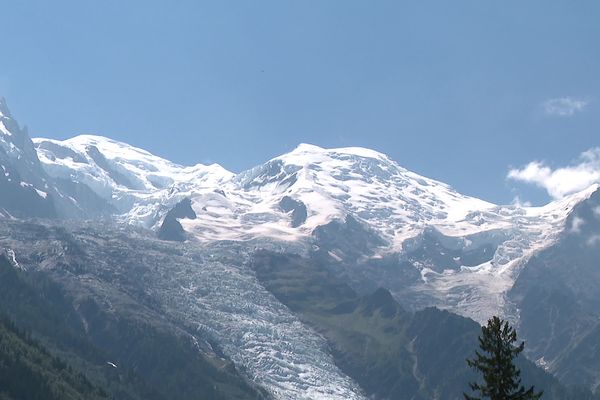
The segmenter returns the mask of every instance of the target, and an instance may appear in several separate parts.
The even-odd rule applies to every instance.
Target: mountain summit
[[[36,151],[25,128],[21,128],[11,114],[4,98],[0,98],[0,194],[0,215],[9,216],[22,216],[53,217],[57,216],[56,205],[52,197],[52,189],[48,184],[46,175],[40,164]]]
[[[326,149],[309,144],[301,144],[293,150],[246,171],[234,174],[217,165],[181,166],[138,148],[100,136],[82,135],[63,141],[37,138],[33,141],[45,173],[57,181],[80,185],[106,204],[106,214],[119,221],[154,229],[160,237],[208,243],[222,241],[256,241],[267,247],[287,246],[303,252],[316,248],[336,262],[396,258],[413,266],[405,273],[416,274],[409,282],[366,267],[374,284],[388,287],[396,297],[403,297],[416,308],[433,305],[449,309],[480,321],[493,314],[518,318],[505,295],[512,286],[523,264],[533,255],[554,243],[565,229],[567,218],[573,207],[586,199],[596,190],[597,186],[542,207],[501,206],[459,193],[447,184],[421,176],[402,167],[382,153],[359,147]],[[170,212],[185,202],[189,210],[184,214]],[[85,196],[76,198],[80,208],[85,209]]]
[[[498,205],[459,193],[449,185],[411,172],[380,152],[358,147],[328,149],[306,144],[237,175],[216,164],[182,166],[131,145],[100,136],[80,135],[64,141],[40,138],[30,140],[25,129],[19,127],[2,100],[0,107],[0,218],[12,220],[5,228],[6,255],[21,269],[39,268],[37,249],[28,249],[21,236],[30,241],[48,240],[44,268],[72,268],[58,279],[76,279],[88,263],[101,280],[129,276],[122,284],[136,286],[127,292],[148,296],[187,321],[190,327],[204,320],[203,332],[222,345],[224,353],[264,386],[280,392],[282,398],[310,387],[317,394],[338,393],[324,398],[362,398],[354,382],[341,373],[321,337],[302,324],[258,280],[251,263],[257,249],[274,252],[274,266],[281,267],[278,257],[303,260],[305,271],[282,270],[282,294],[295,305],[322,284],[318,277],[332,279],[330,297],[369,299],[361,316],[393,320],[433,305],[484,323],[493,314],[521,325],[526,340],[532,339],[530,357],[567,380],[590,386],[600,375],[600,366],[584,361],[581,374],[568,372],[583,359],[577,355],[592,353],[600,330],[597,320],[597,282],[599,185],[541,207]],[[54,218],[39,223],[59,226],[53,234],[20,224],[20,220],[33,217]],[[63,219],[87,219],[76,235],[80,240],[74,244],[64,228],[80,223]],[[557,314],[563,322],[576,317],[573,330],[554,326]],[[297,280],[299,292],[289,291],[291,280]],[[99,254],[106,254],[106,262],[94,263]],[[92,251],[84,264],[80,259],[85,251]],[[344,311],[332,302],[330,310]],[[412,354],[414,341],[405,350]],[[44,236],[56,234],[56,242]]]

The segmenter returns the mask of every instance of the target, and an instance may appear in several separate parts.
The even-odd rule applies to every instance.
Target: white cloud
[[[593,235],[586,240],[586,244],[589,246],[591,246],[600,245],[600,235],[596,235],[598,234],[594,235]]]
[[[532,206],[532,203],[528,201],[522,201],[520,197],[521,196],[516,195],[513,199],[512,204],[518,207],[528,207]]]
[[[588,100],[572,98],[573,97],[563,97],[561,98],[556,98],[547,100],[542,103],[542,107],[544,111],[547,115],[551,115],[564,117],[568,117],[573,115],[577,112],[581,111],[589,104]]]
[[[582,153],[576,162],[569,166],[554,169],[539,161],[532,161],[522,168],[516,168],[509,170],[506,178],[522,182],[533,184],[546,190],[551,197],[558,199],[570,194],[583,190],[595,183],[600,183],[600,147],[596,147]]]
[[[585,223],[585,221],[581,218],[577,216],[575,216],[572,221],[572,224],[569,230],[570,233],[574,233],[578,234],[581,233],[581,228]]]

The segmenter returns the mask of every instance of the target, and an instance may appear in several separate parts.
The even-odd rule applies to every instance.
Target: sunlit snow
[[[501,206],[460,194],[448,185],[411,172],[379,152],[356,147],[332,149],[324,149],[314,145],[302,144],[292,151],[249,170],[234,174],[217,165],[181,166],[129,145],[99,136],[83,135],[65,141],[34,139],[40,160],[49,175],[83,182],[121,212],[119,220],[156,229],[166,212],[183,198],[190,197],[197,219],[181,219],[182,226],[198,241],[208,243],[224,240],[245,241],[260,238],[290,244],[311,243],[313,230],[334,220],[343,220],[346,215],[351,215],[377,233],[388,244],[376,251],[375,256],[402,251],[405,241],[418,235],[427,227],[433,227],[443,235],[459,237],[485,232],[498,231],[511,233],[498,247],[491,261],[472,267],[464,267],[455,272],[438,274],[426,269],[421,271],[423,279],[421,290],[440,300],[435,304],[481,321],[493,313],[505,315],[514,312],[504,301],[505,294],[516,278],[520,267],[532,254],[552,243],[563,229],[566,218],[573,206],[591,195],[597,186],[542,207]],[[281,210],[280,203],[284,195],[301,202],[307,209],[306,221],[292,228],[290,214]],[[92,148],[96,148],[106,161],[99,161]],[[332,259],[340,258],[333,252]]]

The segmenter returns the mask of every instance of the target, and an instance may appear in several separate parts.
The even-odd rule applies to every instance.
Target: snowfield
[[[464,236],[497,229],[510,229],[524,232],[533,249],[543,246],[561,226],[571,207],[589,196],[595,187],[543,207],[500,206],[459,193],[446,184],[421,176],[403,168],[383,154],[364,148],[325,149],[302,143],[295,150],[249,170],[235,174],[216,164],[185,167],[153,155],[144,150],[100,136],[82,135],[63,141],[38,138],[33,139],[42,165],[50,176],[84,182],[97,194],[119,210],[119,219],[138,225],[155,228],[164,213],[184,197],[191,198],[197,218],[182,221],[184,227],[200,241],[243,240],[266,237],[282,240],[297,240],[310,237],[314,229],[335,219],[343,219],[349,214],[364,222],[390,244],[385,251],[401,251],[404,240],[416,235],[427,226],[432,226],[447,236]],[[308,215],[301,225],[292,228],[289,214],[281,209],[280,202],[286,196],[304,203]]]
[[[307,144],[241,173],[233,173],[216,164],[182,166],[138,148],[100,136],[82,135],[63,141],[40,138],[31,140],[11,117],[4,102],[0,100],[0,175],[9,189],[23,192],[20,199],[29,199],[34,206],[23,204],[23,215],[42,204],[58,205],[59,212],[41,215],[74,217],[78,238],[89,252],[88,273],[113,279],[103,288],[122,287],[129,293],[142,293],[158,300],[163,311],[203,338],[212,338],[222,350],[247,376],[279,399],[364,399],[360,387],[337,367],[325,340],[305,324],[261,285],[247,263],[256,249],[264,248],[275,251],[321,257],[333,268],[342,268],[342,276],[357,287],[363,282],[388,288],[404,307],[416,309],[434,305],[483,322],[493,314],[519,323],[519,310],[507,297],[527,260],[566,234],[582,229],[577,219],[566,219],[575,207],[598,190],[598,185],[542,207],[494,204],[459,193],[447,184],[412,173],[380,152],[357,147],[326,149]],[[59,266],[66,250],[56,241],[32,231],[1,207],[0,214],[8,222],[0,227],[7,257],[15,268],[37,268],[42,247],[47,249],[40,268]],[[161,232],[167,221],[186,243],[182,245],[159,240],[145,230],[136,238],[136,226]],[[83,214],[95,220],[90,225],[77,219]],[[119,230],[132,231],[119,238]]]
[[[506,238],[497,247],[492,257],[484,263],[436,272],[426,264],[419,266],[422,279],[413,289],[428,295],[430,305],[445,308],[482,322],[491,314],[499,314],[514,320],[518,319],[517,311],[505,301],[505,294],[512,286],[524,262],[539,250],[551,245],[565,228],[565,220],[572,208],[599,188],[595,185],[584,191],[542,207],[502,206],[461,194],[448,185],[411,172],[379,152],[357,147],[326,149],[303,143],[292,151],[249,170],[235,174],[216,164],[210,165],[181,166],[137,148],[99,136],[83,135],[64,141],[37,138],[33,140],[43,167],[50,176],[86,183],[92,190],[118,210],[118,220],[158,230],[167,211],[184,198],[190,198],[196,218],[179,220],[186,232],[197,242],[266,240],[295,248],[309,247],[314,241],[313,231],[317,228],[350,215],[380,237],[386,244],[375,249],[373,258],[403,252],[408,239],[415,238],[426,229],[434,229],[445,236],[459,238],[499,231]],[[293,199],[294,210],[282,208],[284,199]],[[344,256],[337,251],[332,251],[332,260]]]
[[[203,336],[214,336],[226,355],[245,370],[249,377],[280,399],[364,399],[358,385],[336,367],[325,340],[300,321],[258,282],[252,271],[244,266],[243,260],[257,248],[304,254],[323,248],[333,264],[352,263],[372,269],[368,276],[377,284],[388,287],[395,296],[414,308],[437,306],[483,322],[493,313],[518,323],[519,311],[506,297],[526,261],[538,251],[552,245],[563,232],[579,228],[565,226],[570,210],[598,190],[598,185],[542,207],[502,206],[461,194],[448,185],[410,172],[383,154],[363,148],[326,149],[306,144],[244,172],[235,174],[218,165],[181,166],[133,146],[99,136],[81,135],[68,140],[32,139],[44,173],[59,182],[81,184],[110,207],[111,219],[159,231],[167,214],[185,199],[190,199],[191,209],[179,221],[188,239],[187,252],[203,252],[185,260],[145,258],[140,252],[140,268],[155,267],[154,281],[144,282],[171,315],[196,329]],[[368,260],[401,260],[405,257],[416,271],[412,280],[378,271]],[[349,254],[361,241],[370,248],[360,254]],[[334,228],[330,236],[315,233]],[[88,192],[73,202],[85,202]],[[48,195],[38,186],[38,196]],[[349,246],[342,241],[356,240]]]

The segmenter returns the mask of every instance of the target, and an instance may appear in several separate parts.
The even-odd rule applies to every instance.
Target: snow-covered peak
[[[298,165],[321,161],[326,158],[333,159],[338,158],[344,158],[349,156],[353,156],[363,158],[370,158],[385,161],[389,161],[389,158],[384,154],[367,148],[357,147],[347,147],[326,149],[312,144],[300,143],[295,149],[290,152],[275,158],[283,160],[289,163],[295,163]]]
[[[112,180],[114,185],[121,186],[131,190],[150,190],[163,189],[170,186],[194,180],[202,179],[213,182],[217,182],[229,179],[234,175],[217,164],[207,166],[202,164],[191,166],[182,166],[160,157],[156,156],[145,150],[101,136],[91,135],[80,135],[64,141],[41,138],[34,138],[33,140],[41,157],[47,165],[58,164],[71,169],[91,169],[95,176],[103,175]]]
[[[565,218],[572,210],[574,206],[589,198],[592,194],[600,189],[600,184],[594,183],[587,188],[579,192],[572,194],[561,199],[555,200],[545,205],[537,207],[525,207],[523,208],[529,216],[549,216],[553,215],[557,218]]]
[[[536,231],[550,231],[547,226],[559,227],[566,217],[565,211],[582,199],[578,197],[541,207],[500,206],[459,193],[447,184],[421,176],[402,167],[386,155],[369,149],[354,147],[327,149],[309,144],[301,144],[290,152],[274,158],[256,167],[236,175],[216,164],[210,165],[181,166],[142,149],[101,136],[81,135],[68,140],[34,139],[39,156],[46,170],[51,176],[84,183],[118,210],[123,220],[155,227],[163,214],[185,197],[189,198],[197,219],[182,221],[184,228],[199,240],[243,240],[264,237],[286,240],[309,239],[316,228],[335,220],[344,220],[348,214],[359,220],[383,238],[393,250],[401,249],[403,241],[418,234],[428,227],[434,227],[445,235],[462,236],[495,229],[522,229]],[[536,243],[541,244],[545,239],[541,237]]]
[[[142,180],[144,189],[159,188],[190,179],[194,179],[194,175],[204,175],[208,178],[217,180],[229,179],[234,175],[216,163],[209,166],[199,164],[192,166],[182,166],[160,157],[154,155],[143,149],[102,136],[85,134],[74,137],[61,142],[56,140],[39,138],[32,139],[38,148],[49,147],[43,143],[49,143],[73,150],[97,163],[94,147],[106,159],[120,165],[133,175],[135,180]]]
[[[361,241],[374,237],[366,254],[404,253],[411,243],[431,232],[465,245],[467,251],[472,241],[495,248],[489,259],[479,265],[459,266],[452,260],[450,272],[430,270],[425,264],[417,266],[423,279],[421,290],[440,300],[439,306],[447,304],[449,296],[456,300],[452,310],[477,318],[490,312],[503,312],[503,295],[511,286],[525,260],[540,250],[554,243],[563,231],[571,210],[598,189],[598,185],[542,207],[501,206],[459,193],[447,184],[421,176],[402,167],[382,153],[357,147],[327,149],[303,143],[292,151],[239,174],[234,174],[217,165],[184,167],[130,145],[99,136],[82,135],[65,141],[35,139],[39,159],[49,175],[69,181],[83,183],[118,210],[117,220],[159,229],[172,209],[186,199],[190,212],[175,219],[188,237],[203,242],[256,240],[286,249],[306,249],[313,245],[323,246],[318,233],[331,227],[340,241],[347,239]],[[338,260],[352,257],[334,243],[328,253]],[[359,231],[336,231],[345,222],[348,227]],[[464,291],[465,284],[471,289]]]
[[[216,164],[207,166],[202,164],[191,166],[182,166],[160,157],[156,156],[145,150],[101,136],[91,135],[80,135],[64,141],[42,138],[33,139],[39,158],[48,174],[56,178],[85,184],[97,195],[109,203],[128,220],[145,225],[154,224],[160,207],[168,207],[195,191],[207,188],[211,190],[226,181],[230,180],[235,175]]]
[[[29,171],[24,170],[31,169],[35,169],[39,167],[36,153],[26,128],[21,128],[17,122],[12,116],[6,103],[5,99],[0,97],[0,149],[3,150],[4,156],[11,160],[17,164],[21,164],[19,168],[27,176]],[[32,178],[32,175],[27,178]]]
[[[358,147],[327,149],[303,143],[294,150],[237,175],[222,188],[224,194],[204,193],[193,197],[193,206],[198,218],[184,224],[202,240],[221,239],[248,239],[258,237],[270,237],[282,240],[293,240],[310,237],[314,229],[335,220],[344,220],[348,214],[358,218],[384,238],[394,247],[398,247],[405,238],[415,235],[428,224],[461,225],[462,231],[478,231],[488,228],[478,221],[465,220],[472,214],[494,209],[496,205],[458,193],[448,185],[419,175],[405,169],[382,153]],[[289,206],[301,210],[292,215]],[[300,221],[299,214],[305,215]]]
[[[46,180],[47,177],[40,164],[34,147],[28,135],[26,128],[21,128],[17,122],[12,116],[4,99],[0,97],[0,208],[15,216],[54,216],[56,209],[54,202],[56,193]]]
[[[16,157],[22,154],[24,146],[29,139],[27,136],[25,131],[21,129],[13,118],[9,110],[6,102],[4,98],[0,97],[0,147],[2,147],[9,156]]]
[[[10,119],[10,112],[7,105],[5,98],[0,96],[0,117],[9,117]]]
[[[24,141],[20,138],[22,135],[21,130],[12,117],[4,98],[0,96],[0,146],[4,149],[7,154],[12,155],[22,154],[22,150],[20,144]]]
[[[148,158],[155,159],[160,158],[153,155],[149,152],[145,150],[128,144],[124,142],[117,141],[107,137],[89,134],[82,134],[66,140],[63,143],[85,150],[85,147],[93,145],[96,146],[103,151],[109,154],[111,158],[115,158],[120,157],[131,160]],[[34,139],[34,143],[42,140],[52,140],[50,139]],[[164,160],[166,162],[170,161]]]
[[[368,149],[356,147],[325,149],[316,146],[303,144],[290,153],[281,156],[273,160],[282,162],[281,170],[294,171],[296,166],[298,170],[294,172],[297,181],[288,190],[288,194],[301,199],[313,196],[315,192],[323,195],[316,203],[320,205],[331,203],[344,210],[342,214],[352,214],[368,221],[376,221],[377,225],[391,233],[392,225],[403,230],[410,227],[420,226],[424,223],[445,222],[455,223],[463,219],[471,212],[492,209],[497,205],[460,194],[447,184],[421,176],[402,167],[384,154]]]

